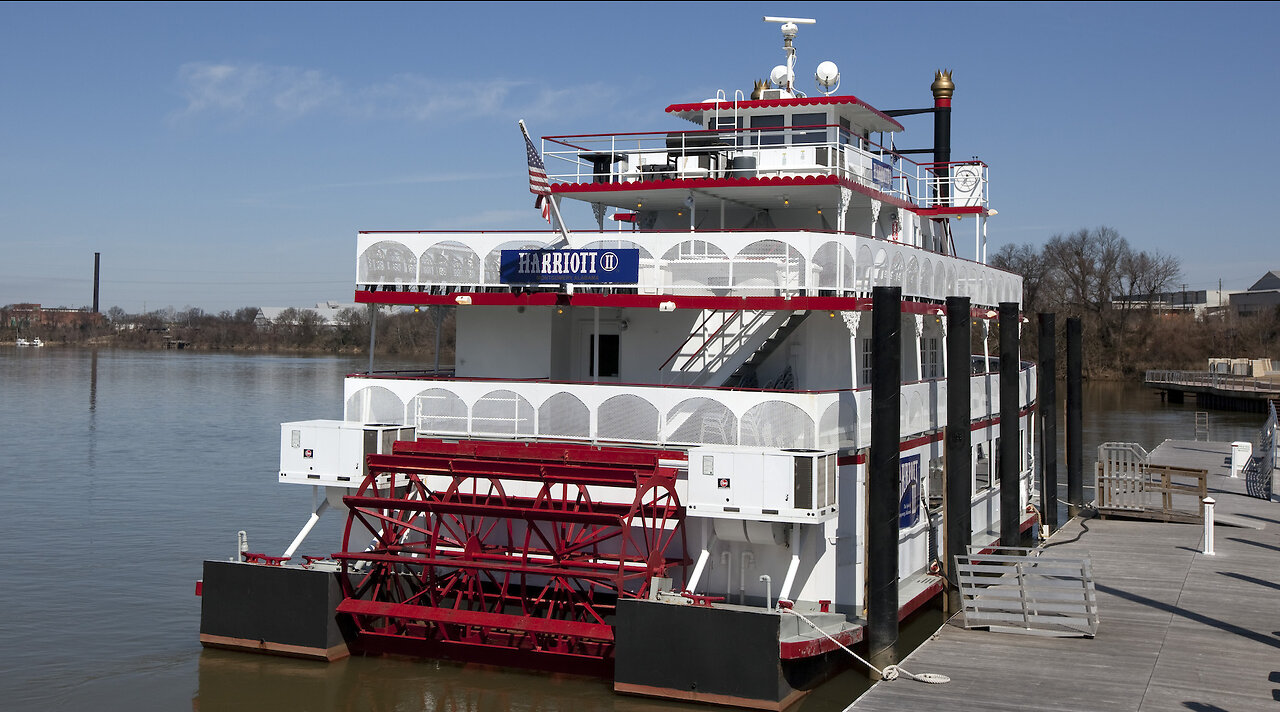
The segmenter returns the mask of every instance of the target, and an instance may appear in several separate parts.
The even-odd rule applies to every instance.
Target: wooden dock
[[[1209,495],[1216,500],[1215,556],[1203,555],[1203,525],[1115,519],[1074,518],[1046,544],[1055,556],[1091,557],[1101,622],[1096,638],[1055,638],[964,629],[952,621],[901,663],[911,673],[937,673],[951,677],[949,684],[935,685],[902,679],[877,683],[849,709],[897,711],[916,709],[987,710],[1117,710],[1280,711],[1280,502],[1246,497],[1244,480],[1228,478],[1229,443],[1167,441],[1150,454],[1152,463],[1209,469]]]
[[[1144,385],[1160,392],[1161,398],[1171,403],[1183,403],[1187,393],[1193,394],[1199,407],[1266,413],[1269,402],[1280,409],[1280,376],[1272,375],[1259,377],[1196,371],[1151,370],[1145,373]]]

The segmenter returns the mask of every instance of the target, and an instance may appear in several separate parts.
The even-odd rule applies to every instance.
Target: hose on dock
[[[882,669],[879,668],[860,656],[824,630],[788,605],[779,605],[778,610],[787,612],[795,616],[823,635],[857,660],[875,672],[884,680],[893,680],[902,677],[916,681],[932,684],[945,684],[951,681],[948,676],[935,673],[924,673],[914,674],[897,665],[889,665]]]

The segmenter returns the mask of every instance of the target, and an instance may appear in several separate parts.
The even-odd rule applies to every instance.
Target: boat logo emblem
[[[604,271],[611,272],[615,270],[619,265],[619,258],[617,254],[613,252],[604,252],[601,256],[601,266]]]

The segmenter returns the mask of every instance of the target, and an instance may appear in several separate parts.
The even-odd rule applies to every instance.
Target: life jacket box
[[[366,456],[370,454],[390,454],[394,443],[403,440],[413,441],[416,437],[414,427],[397,424],[370,424],[333,420],[310,420],[282,423],[279,477],[279,482],[357,488],[363,483],[367,473]],[[402,486],[405,482],[397,481],[396,486]]]

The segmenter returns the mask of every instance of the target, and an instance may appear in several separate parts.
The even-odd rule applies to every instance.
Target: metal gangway
[[[1079,558],[1046,556],[1043,549],[1000,547],[991,553],[981,551],[981,547],[969,546],[967,555],[956,557],[956,570],[962,603],[963,621],[966,628],[985,627],[993,631],[1060,637],[1069,636],[1095,637],[1099,624],[1097,598],[1089,557]]]
[[[1204,516],[1204,500],[1207,495],[1207,471],[1203,469],[1151,464],[1148,452],[1137,443],[1105,442],[1098,447],[1095,474],[1096,507],[1100,515],[1117,515],[1170,521],[1201,522]]]

